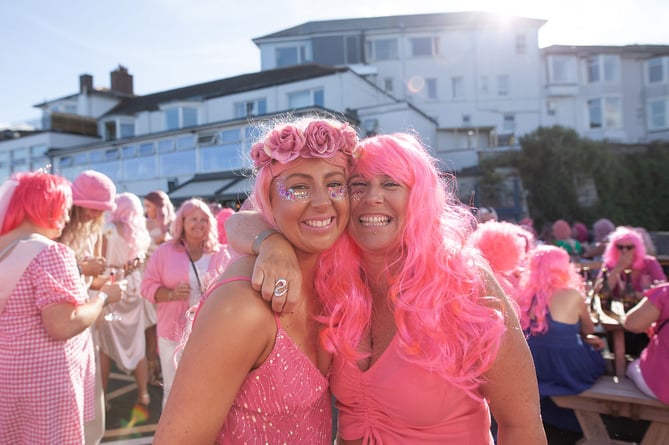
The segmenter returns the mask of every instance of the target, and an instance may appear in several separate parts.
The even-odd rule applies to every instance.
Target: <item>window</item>
[[[275,53],[276,59],[276,67],[285,67],[298,65],[307,63],[311,61],[311,58],[308,54],[306,45],[299,45],[297,46],[277,48]]]
[[[298,92],[290,93],[288,95],[289,108],[295,109],[313,106],[317,106],[324,107],[324,93],[323,89],[316,89],[312,90],[307,90]]]
[[[620,128],[622,125],[622,99],[615,97],[609,97],[605,98],[590,99],[587,103],[589,116],[589,128]]]
[[[133,158],[135,157],[137,152],[136,148],[138,148],[134,145],[129,145],[127,146],[123,146],[121,150],[121,154],[122,158]]]
[[[164,153],[173,151],[175,147],[174,142],[172,139],[166,139],[168,140],[164,140],[158,141],[158,153]]]
[[[594,83],[602,81],[611,82],[615,82],[619,80],[620,62],[618,56],[612,55],[602,55],[598,56],[589,57],[587,64],[588,83]]]
[[[245,118],[245,117],[262,115],[267,113],[267,106],[265,97],[253,100],[245,101],[235,103],[235,117],[238,118]]]
[[[113,148],[105,150],[104,155],[104,159],[107,160],[111,160],[118,159],[119,157],[119,150],[116,148]]]
[[[660,83],[664,81],[664,67],[663,58],[653,58],[655,59],[650,59],[647,63],[648,79],[648,83]]]
[[[497,85],[498,95],[500,96],[504,96],[509,94],[509,76],[507,75],[498,75],[497,78]]]
[[[152,156],[146,156],[142,157],[138,157],[131,159],[124,160],[124,175],[127,180],[139,178],[152,178],[156,176],[156,158]]]
[[[649,130],[656,130],[665,129],[669,126],[667,124],[667,120],[666,105],[667,103],[665,99],[655,100],[649,102]]]
[[[197,113],[197,108],[185,106],[178,107],[172,107],[164,110],[165,122],[165,130],[173,130],[181,128],[195,126],[198,124]]]
[[[515,131],[515,116],[512,114],[505,114],[503,117],[503,129],[506,131]]]
[[[144,143],[140,144],[139,149],[139,156],[148,156],[154,154],[154,144],[151,142],[147,143]]]
[[[367,41],[366,47],[368,59],[376,61],[391,60],[398,59],[398,44],[397,39],[376,39]]]
[[[548,74],[550,83],[576,83],[576,63],[574,57],[562,56],[549,56],[548,61]]]
[[[411,56],[416,57],[435,56],[439,54],[439,37],[415,37],[409,39],[411,51]]]
[[[452,95],[453,99],[463,99],[464,97],[464,78],[460,76],[457,76],[452,78]]]
[[[437,79],[435,78],[427,78],[425,79],[426,85],[426,90],[427,98],[430,99],[437,99],[438,97],[437,86]]]
[[[229,130],[225,130],[220,133],[220,144],[210,147],[200,148],[200,162],[202,167],[201,171],[206,172],[232,170],[239,169],[244,167],[245,155],[240,134],[240,129],[233,129]]]
[[[121,123],[120,126],[120,138],[125,138],[134,137],[135,135],[135,127],[134,123]]]
[[[196,144],[196,136],[194,135],[191,134],[187,135],[178,137],[177,142],[177,150],[182,151],[192,149],[194,149]]]
[[[159,157],[160,167],[160,174],[163,176],[183,176],[188,175],[192,176],[195,171],[196,173],[196,154],[194,150],[185,151],[173,152],[164,154]]]
[[[518,54],[525,54],[527,50],[527,40],[525,34],[519,33],[515,35],[515,53]]]
[[[117,138],[116,131],[116,122],[114,121],[108,121],[104,123],[104,140],[107,141],[115,140]]]
[[[462,115],[462,125],[465,127],[471,126],[471,115],[465,114],[467,115]]]

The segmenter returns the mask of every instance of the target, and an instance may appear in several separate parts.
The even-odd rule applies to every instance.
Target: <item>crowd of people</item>
[[[591,300],[597,294],[622,303],[623,311],[615,314],[626,331],[629,377],[646,394],[669,404],[669,385],[663,377],[669,369],[669,285],[646,230],[618,225],[603,217],[589,228],[581,222],[553,221],[537,234],[529,217],[517,222],[501,221],[493,207],[473,211],[457,199],[454,177],[444,176],[420,136],[408,132],[360,138],[350,123],[312,115],[268,123],[248,154],[254,167],[254,188],[240,212],[194,197],[175,207],[166,193],[158,190],[142,196],[117,192],[111,179],[89,169],[71,181],[45,171],[15,174],[0,187],[0,353],[0,443],[99,443],[104,433],[109,373],[112,367],[135,377],[138,406],[150,406],[149,384],[162,385],[162,411],[153,443],[237,443],[392,444],[409,443],[546,444],[545,425],[579,432],[574,412],[553,405],[550,396],[576,394],[592,386],[606,371],[607,336],[597,331]]]

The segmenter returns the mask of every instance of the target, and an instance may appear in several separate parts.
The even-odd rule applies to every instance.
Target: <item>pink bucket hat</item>
[[[115,201],[116,189],[114,184],[110,178],[103,174],[93,170],[87,170],[78,175],[72,184],[73,204],[82,207],[91,209],[111,211],[115,210]]]

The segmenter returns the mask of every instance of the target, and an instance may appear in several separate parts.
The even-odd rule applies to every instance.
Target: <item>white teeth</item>
[[[362,225],[367,226],[380,226],[387,225],[390,221],[390,217],[386,216],[364,216],[359,219]]]
[[[305,224],[311,227],[322,228],[320,227],[325,227],[332,223],[333,219],[334,218],[329,218],[325,220],[309,220],[305,221]]]

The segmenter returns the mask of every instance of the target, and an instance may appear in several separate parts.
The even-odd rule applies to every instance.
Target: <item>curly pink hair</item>
[[[634,261],[632,265],[632,269],[639,269],[643,268],[646,255],[646,248],[642,237],[638,232],[631,228],[622,226],[615,229],[609,236],[609,241],[604,252],[602,257],[603,261],[610,270],[614,268],[618,260],[620,253],[617,248],[618,243],[623,243],[627,244],[632,243],[635,247],[634,251],[635,253]]]
[[[521,325],[524,330],[529,329],[531,334],[541,334],[546,332],[548,328],[546,320],[547,308],[550,300],[556,291],[567,288],[578,290],[582,295],[583,287],[582,279],[570,261],[569,254],[563,248],[547,245],[539,245],[529,254],[528,265],[521,278],[519,297],[519,303],[521,310]],[[534,320],[530,319],[530,311],[533,311]]]
[[[184,233],[184,219],[194,211],[198,209],[205,213],[208,218],[208,236],[204,243],[204,251],[208,253],[220,251],[220,245],[218,241],[218,234],[216,221],[207,203],[199,198],[192,198],[183,202],[177,211],[174,223],[172,228],[173,238],[168,241],[180,247]]]
[[[478,387],[483,379],[483,373],[491,367],[498,351],[504,329],[504,313],[486,304],[485,283],[480,270],[486,263],[476,250],[465,244],[475,220],[470,211],[457,200],[454,193],[446,191],[445,182],[440,178],[436,163],[416,137],[408,134],[376,135],[362,141],[360,155],[354,166],[355,171],[366,178],[385,173],[408,188],[410,206],[407,212],[406,224],[401,230],[398,257],[386,266],[386,278],[389,285],[389,298],[395,309],[395,319],[401,352],[406,360],[437,373],[472,396],[479,398]],[[360,251],[348,233],[333,248],[321,256],[316,284],[328,315],[322,339],[327,349],[340,354],[347,360],[355,360],[360,357],[357,346],[371,319],[372,299],[365,279],[366,271]]]

